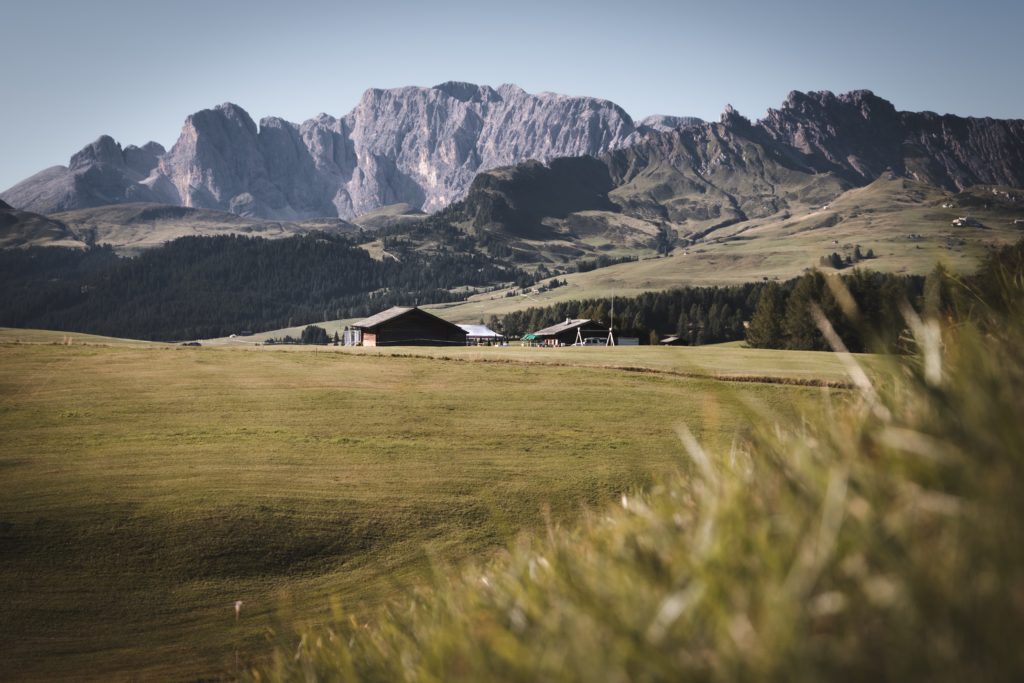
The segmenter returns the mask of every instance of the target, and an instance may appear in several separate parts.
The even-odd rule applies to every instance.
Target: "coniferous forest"
[[[366,316],[391,306],[450,301],[466,296],[451,289],[530,279],[524,272],[482,255],[450,252],[427,256],[405,253],[401,262],[392,259],[376,260],[340,236],[312,234],[273,241],[240,236],[182,238],[133,258],[122,258],[105,246],[84,251],[49,248],[0,251],[0,286],[6,294],[0,302],[0,325],[64,330],[151,340],[177,340],[216,337],[244,331],[259,331],[331,319]]]
[[[0,325],[72,331],[151,340],[176,341],[287,327],[327,320],[367,316],[391,306],[457,301],[473,289],[534,282],[535,276],[490,256],[455,249],[427,255],[412,249],[400,251],[401,259],[376,260],[345,238],[320,233],[272,241],[244,236],[184,237],[134,258],[120,257],[107,246],[83,251],[53,248],[0,251],[0,286],[6,294],[0,302]],[[898,352],[905,327],[904,307],[939,315],[948,303],[948,274],[939,267],[927,277],[885,274],[859,268],[831,277],[814,270],[784,283],[764,281],[726,287],[688,287],[624,298],[571,301],[513,312],[486,322],[509,337],[516,337],[570,318],[587,318],[614,326],[619,335],[640,337],[641,343],[657,343],[665,336],[678,336],[681,344],[696,345],[745,340],[753,347],[804,350],[829,350],[812,312],[820,309],[852,352],[887,349]],[[964,280],[980,292],[994,276],[984,269]],[[1020,243],[995,254],[992,259],[1018,258],[1024,247]]]
[[[690,287],[614,299],[614,326],[619,335],[640,337],[641,343],[656,343],[665,336],[679,336],[681,344],[696,345],[745,340],[753,347],[807,350],[825,350],[829,348],[811,313],[813,303],[820,307],[853,352],[883,346],[896,350],[903,322],[900,306],[903,301],[917,310],[926,304],[927,283],[937,277],[906,276],[855,270],[837,277],[843,286],[830,285],[828,277],[816,271],[782,283],[759,282],[727,287]],[[511,313],[493,322],[507,335],[519,335],[571,318],[587,318],[609,324],[613,302],[610,298],[568,302]],[[842,302],[855,304],[858,314],[854,319],[846,315]]]

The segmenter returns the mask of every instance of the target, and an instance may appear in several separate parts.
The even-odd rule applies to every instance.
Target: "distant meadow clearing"
[[[3,329],[0,333],[0,590],[0,672],[17,679],[207,679],[233,675],[267,654],[266,632],[323,620],[332,600],[351,614],[364,614],[449,565],[486,558],[521,533],[576,520],[581,513],[645,488],[656,477],[689,467],[676,431],[683,423],[709,448],[724,449],[748,427],[750,414],[788,416],[846,396],[843,390],[778,383],[795,380],[842,381],[842,370],[829,354],[717,349],[445,350],[432,357],[287,349],[190,348],[126,343],[78,335]],[[712,378],[729,373],[772,380],[736,382]]]

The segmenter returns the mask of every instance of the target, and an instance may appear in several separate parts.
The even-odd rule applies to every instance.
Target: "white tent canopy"
[[[460,324],[459,327],[467,332],[467,339],[499,340],[504,338],[502,335],[490,329],[485,325],[472,325]]]

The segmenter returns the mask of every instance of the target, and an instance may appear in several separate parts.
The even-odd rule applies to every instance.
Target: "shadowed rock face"
[[[978,183],[1024,186],[1024,121],[968,118],[896,111],[892,104],[868,91],[791,93],[780,109],[753,123],[728,107],[717,124],[686,117],[651,116],[637,124],[619,106],[604,100],[544,93],[532,95],[511,84],[495,88],[452,82],[429,88],[369,89],[349,115],[339,118],[323,114],[297,125],[272,116],[256,124],[240,106],[226,104],[188,116],[178,141],[168,153],[155,143],[123,149],[106,135],[73,156],[68,167],[49,168],[2,193],[9,205],[41,213],[127,202],[154,202],[230,211],[240,215],[285,220],[327,216],[351,217],[399,202],[431,212],[465,197],[478,173],[523,162],[586,155],[605,158],[613,185],[612,200],[634,215],[659,220],[731,221],[775,213],[794,201],[825,201],[844,189],[871,182],[886,170],[955,191]]]
[[[795,157],[812,169],[833,171],[858,184],[870,182],[887,170],[951,190],[961,190],[973,184],[1000,184],[1018,187],[1024,184],[1024,120],[1000,120],[943,116],[930,112],[898,112],[890,103],[865,89],[836,96],[829,92],[790,93],[780,110],[769,110],[767,117],[757,124],[772,140],[791,150]]]
[[[616,190],[610,196],[625,212],[650,220],[734,222],[771,215],[800,203],[806,206],[822,205],[850,187],[868,184],[887,171],[956,192],[977,184],[1024,186],[1024,120],[994,120],[897,111],[889,102],[866,90],[836,96],[829,92],[791,93],[780,109],[769,110],[765,118],[753,123],[728,106],[718,122],[652,132],[629,147],[610,152],[606,158]]]
[[[131,146],[124,149],[109,136],[102,136],[71,157],[68,167],[54,166],[38,173],[6,191],[3,196],[11,206],[38,213],[51,213],[78,208],[86,208],[118,203],[141,201],[162,201],[144,181],[157,164],[165,149],[153,141],[141,147]]]
[[[607,166],[592,157],[556,158],[547,166],[536,161],[528,161],[513,167],[500,168],[478,174],[473,182],[465,201],[465,213],[472,218],[474,229],[479,231],[487,229],[496,230],[517,237],[540,239],[552,236],[550,229],[544,227],[541,222],[544,217],[563,218],[576,211],[593,210],[615,211],[616,207],[608,198],[608,192],[613,189]]]

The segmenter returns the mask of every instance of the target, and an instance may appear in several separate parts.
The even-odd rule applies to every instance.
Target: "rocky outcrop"
[[[652,132],[668,132],[683,127],[700,125],[705,122],[701,119],[694,117],[662,115],[652,115],[641,120],[637,126],[637,130],[641,133]]]
[[[859,185],[871,182],[887,169],[923,182],[951,190],[961,190],[974,184],[997,184],[1018,187],[1024,185],[1024,120],[1004,120],[939,115],[932,112],[900,112],[889,102],[865,89],[836,96],[832,92],[790,93],[780,109],[772,110],[756,125],[773,141],[788,152],[793,160],[811,170],[834,172]]]
[[[513,167],[506,167],[480,173],[475,179],[464,202],[464,212],[477,232],[487,230],[500,232],[511,236],[532,239],[546,239],[554,236],[554,231],[542,223],[545,218],[564,218],[574,212],[590,210],[615,211],[616,207],[608,198],[608,193],[614,188],[606,165],[591,157],[557,158],[547,165],[531,160]]]
[[[26,179],[3,193],[3,197],[10,205],[37,213],[47,214],[67,210],[138,201],[162,201],[144,181],[155,168],[164,148],[153,141],[141,147],[131,146],[124,149],[109,136],[102,136],[72,156],[67,167],[54,166]]]
[[[650,220],[697,223],[701,230],[796,209],[823,205],[848,188],[869,184],[887,171],[955,192],[976,184],[1024,185],[1024,120],[981,119],[897,111],[892,104],[868,91],[856,91],[838,96],[828,92],[791,93],[780,110],[770,110],[765,118],[753,123],[728,105],[718,122],[654,131],[626,149],[614,150],[605,157],[617,188],[609,195],[628,214]]]
[[[387,204],[404,202],[431,212],[463,197],[479,171],[513,164],[530,158],[541,161],[567,156],[598,155],[623,144],[636,129],[629,115],[615,104],[604,100],[544,93],[534,96],[511,84],[494,88],[463,83],[447,83],[431,88],[407,88],[367,91],[353,112],[337,128],[347,133],[351,146],[346,150],[358,165],[349,169],[339,165],[343,186],[333,200],[341,215],[361,214]]]

